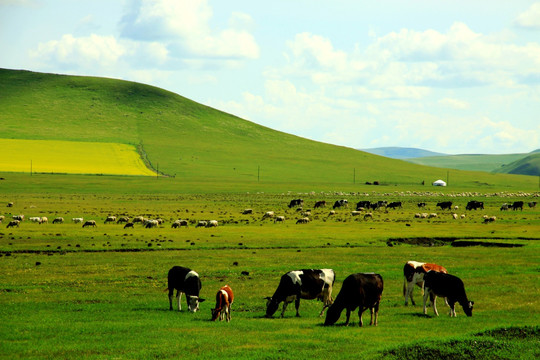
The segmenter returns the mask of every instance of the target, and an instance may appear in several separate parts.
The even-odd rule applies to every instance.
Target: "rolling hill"
[[[439,178],[446,178],[448,170],[418,165],[375,155],[349,148],[317,142],[273,130],[197,103],[174,93],[143,84],[104,78],[58,75],[16,70],[0,69],[0,138],[118,143],[137,146],[152,167],[174,178],[179,192],[194,188],[210,191],[243,191],[247,189],[263,189],[276,191],[325,189],[329,190],[354,189],[368,181],[389,185],[417,185],[424,181],[428,183]],[[529,177],[501,174],[496,175],[479,172],[456,171],[452,171],[450,185],[471,188],[482,186],[502,188],[516,187],[534,189],[537,182]]]
[[[540,176],[540,153],[536,151],[530,155],[510,163],[502,166],[498,169],[493,171],[497,173],[516,174],[523,174],[527,175]]]

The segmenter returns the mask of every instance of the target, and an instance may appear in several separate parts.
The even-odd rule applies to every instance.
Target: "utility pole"
[[[260,165],[258,165],[258,172],[257,179],[258,177],[258,182],[260,182]]]
[[[354,167],[353,172],[353,184],[356,184],[356,170]]]

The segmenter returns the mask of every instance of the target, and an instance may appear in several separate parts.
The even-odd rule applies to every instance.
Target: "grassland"
[[[480,358],[538,358],[540,223],[538,207],[501,213],[500,204],[517,200],[533,201],[539,198],[537,177],[448,170],[410,164],[280,133],[206,107],[160,89],[123,81],[0,70],[0,138],[7,139],[115,143],[141,147],[149,161],[170,177],[0,173],[0,215],[48,216],[48,225],[25,221],[17,228],[0,228],[0,359],[58,359],[239,358],[253,359],[372,358]],[[314,301],[302,301],[300,319],[289,310],[284,319],[264,319],[265,297],[273,293],[281,275],[291,269],[333,267],[337,273],[335,295],[349,273],[375,271],[384,277],[385,285],[378,327],[323,327],[318,314],[322,305]],[[475,303],[474,317],[468,318],[458,309],[458,318],[448,318],[439,300],[440,317],[422,316],[420,307],[403,307],[402,266],[410,259],[438,262],[463,279],[469,296]],[[190,266],[202,275],[204,304],[200,313],[170,312],[165,292],[167,271],[174,265]],[[310,224],[295,225],[299,212],[286,206],[291,198],[304,197],[306,209],[319,200],[333,201],[346,197],[352,205],[359,200],[400,200],[403,209],[374,211],[372,222],[351,215],[350,208],[329,217],[329,207],[312,211]],[[209,317],[215,291],[227,282],[236,292],[232,323],[211,323]],[[142,216],[166,220],[158,229],[125,229],[120,224],[103,224],[106,215]],[[435,209],[436,202],[452,199],[466,218],[455,221],[449,213]],[[436,219],[414,219],[420,200],[429,203],[426,211],[440,213]],[[261,220],[262,214],[270,209],[287,218],[283,225]],[[98,228],[84,228],[69,221],[73,216],[97,220]],[[486,210],[465,212],[465,203],[472,199],[485,201]],[[211,229],[193,227],[198,220],[218,219],[220,227]],[[419,184],[449,177],[449,187],[442,189]],[[171,229],[170,223],[177,218],[189,219],[189,228]],[[484,225],[482,215],[498,216],[496,222]],[[58,215],[67,219],[64,224],[50,224]],[[244,208],[253,208],[254,215],[241,215]],[[461,246],[468,240],[477,246]],[[379,180],[380,186],[364,184]]]
[[[470,197],[447,193],[418,193],[286,194],[248,193],[240,194],[112,194],[107,192],[72,194],[57,190],[46,195],[3,193],[0,199],[14,201],[14,207],[3,209],[6,215],[23,213],[27,216],[64,216],[68,222],[55,225],[24,222],[20,228],[0,230],[0,315],[3,358],[119,358],[132,359],[192,357],[197,358],[308,358],[329,356],[340,358],[423,358],[433,349],[462,359],[473,350],[473,358],[533,358],[538,356],[538,277],[540,220],[537,209],[524,208],[523,212],[500,212],[499,204],[517,199],[533,200],[532,194],[476,194],[487,205],[484,212],[458,210],[467,217],[456,221],[446,212],[437,211],[434,204],[443,199],[452,199],[462,210]],[[384,276],[385,284],[379,327],[323,327],[318,314],[321,304],[314,301],[301,301],[301,318],[295,318],[293,309],[288,311],[284,319],[264,319],[265,297],[272,294],[282,274],[290,269],[333,267],[338,274],[335,295],[349,273],[375,271]],[[403,307],[401,266],[410,259],[441,263],[464,280],[469,297],[475,301],[474,316],[468,319],[459,308],[456,319],[447,318],[443,303],[439,301],[440,318],[422,315],[420,306]],[[303,196],[306,209],[317,200],[333,200],[346,196],[352,204],[362,199],[402,200],[404,209],[375,211],[373,222],[351,216],[350,209],[339,209],[336,215],[328,216],[329,208],[312,210],[312,223],[296,226],[295,219],[301,215],[286,206],[291,197]],[[204,302],[199,313],[169,312],[166,292],[166,272],[174,265],[184,265],[197,270],[202,276]],[[231,284],[236,294],[231,324],[209,322],[214,294],[225,283]],[[163,218],[166,224],[156,229],[123,229],[122,225],[102,223],[108,214]],[[438,212],[438,219],[414,219],[419,200],[428,202],[428,212]],[[98,228],[84,229],[68,220],[76,216],[98,220]],[[260,219],[266,210],[273,210],[287,218],[283,225]],[[216,229],[195,228],[193,224],[202,219],[217,219],[221,225]],[[485,332],[506,329],[518,329],[516,337],[501,339]],[[190,220],[189,228],[172,229],[169,224],[178,217]],[[467,240],[495,246],[460,247],[451,245]],[[496,223],[483,224],[483,214],[498,216]],[[243,208],[253,208],[254,215],[241,215]],[[415,297],[420,304],[420,293],[415,289]]]
[[[0,160],[0,172],[21,172],[83,174],[156,176],[154,172],[148,169],[134,147],[125,144],[50,140],[32,140],[0,139],[0,148],[10,155]]]

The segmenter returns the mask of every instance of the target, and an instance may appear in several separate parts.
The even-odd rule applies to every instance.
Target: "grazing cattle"
[[[132,221],[134,223],[144,223],[145,220],[143,216],[136,216],[138,217],[134,217]]]
[[[333,204],[333,209],[340,208],[340,207],[344,207],[348,206],[348,200],[344,199],[340,200],[335,201],[334,206]]]
[[[495,222],[497,218],[495,217],[497,216],[486,216],[484,219],[484,223],[488,223]]]
[[[253,210],[251,209],[244,209],[242,212],[243,215],[253,214]]]
[[[405,305],[408,305],[409,296],[412,304],[415,305],[413,297],[413,290],[415,284],[422,289],[422,294],[424,294],[424,275],[429,271],[434,271],[444,273],[448,273],[446,269],[440,265],[429,263],[424,263],[413,261],[408,261],[404,266],[403,270],[404,274],[403,294],[405,299]]]
[[[451,210],[452,206],[452,202],[450,201],[445,201],[443,202],[438,202],[436,206],[441,208],[441,210],[447,210],[445,209]]]
[[[175,288],[177,291],[176,297],[179,311],[181,310],[181,300],[182,294],[185,294],[189,312],[195,312],[199,310],[199,303],[200,303],[206,300],[199,297],[200,290],[202,286],[199,275],[191,269],[179,266],[175,266],[168,271],[168,286],[167,290],[169,291],[168,296],[169,298],[170,310],[173,310],[172,302]]]
[[[285,217],[283,216],[277,216],[274,221],[274,223],[281,222],[283,223],[285,221]]]
[[[106,224],[110,222],[116,222],[117,218],[116,216],[107,216],[107,218],[106,218],[104,223]]]
[[[72,218],[73,223],[83,223],[84,219],[81,217],[77,218]]]
[[[206,226],[207,227],[218,227],[218,221],[216,220],[209,220]]]
[[[372,202],[364,200],[366,201],[359,201],[356,205],[356,209],[359,210],[361,209],[359,208],[370,208],[371,203]]]
[[[505,203],[500,207],[500,211],[507,211],[509,209],[509,205],[506,203]]]
[[[62,217],[56,217],[52,222],[52,224],[55,224],[60,223],[60,224],[64,223],[64,218]]]
[[[208,223],[207,221],[201,220],[200,222],[199,220],[196,226],[196,228],[202,227],[206,227]]]
[[[306,217],[299,219],[296,221],[296,224],[306,224],[310,222],[310,219]]]
[[[518,209],[523,210],[523,208],[524,202],[522,201],[515,201],[514,203],[513,201],[512,207],[511,205],[512,210],[516,210]]]
[[[402,208],[402,202],[400,201],[396,202],[392,202],[390,203],[385,207],[393,209],[399,208]]]
[[[178,219],[173,222],[171,226],[173,228],[178,228],[184,226],[184,227],[188,227],[188,221],[186,220]]]
[[[471,210],[484,209],[484,203],[479,201],[473,200],[471,202],[470,200],[466,206],[466,210]]]
[[[20,223],[20,220],[11,220],[6,227],[7,228],[16,227],[14,226],[19,227]]]
[[[275,214],[275,212],[273,211],[267,211],[263,216],[261,220],[272,218],[274,218]]]
[[[322,200],[324,201],[317,201],[314,206],[314,208],[325,207],[326,207],[326,201]]]
[[[134,228],[134,224],[133,222],[129,222],[124,225],[124,229],[129,228]]]
[[[291,200],[288,206],[290,208],[292,208],[298,206],[302,206],[303,204],[303,199],[294,199],[292,200]]]
[[[426,203],[424,202],[420,202],[417,204],[418,208],[424,208],[426,207]]]
[[[234,300],[234,295],[232,290],[229,285],[225,285],[217,292],[216,297],[216,305],[214,309],[211,309],[212,316],[211,320],[214,321],[219,317],[220,321],[226,319],[227,322],[230,322],[231,318],[231,306]]]
[[[299,317],[299,308],[301,299],[309,299],[307,300],[317,299],[323,301],[323,308],[319,316],[324,315],[324,310],[332,304],[333,300],[331,296],[332,289],[335,279],[335,272],[331,269],[312,269],[308,270],[303,270],[291,271],[283,275],[280,280],[278,287],[272,297],[267,297],[267,302],[266,317],[272,317],[277,310],[281,302],[283,302],[283,308],[280,316],[283,317],[288,304],[295,300],[296,316]]]
[[[24,221],[24,215],[13,215],[12,218],[12,220],[17,220],[21,222]]]
[[[128,219],[130,218],[126,216],[123,216],[119,217],[117,221],[116,220],[117,224],[124,223],[128,223],[130,219]]]
[[[153,228],[158,227],[160,223],[159,220],[155,219],[148,219],[144,224],[145,228]]]
[[[344,281],[342,287],[333,304],[328,309],[324,325],[332,325],[336,323],[344,309],[346,309],[346,320],[345,325],[349,325],[350,316],[351,312],[359,308],[358,314],[359,318],[359,326],[363,326],[362,315],[366,309],[370,309],[371,317],[370,325],[378,325],[378,315],[379,307],[384,285],[382,276],[374,273],[356,273],[348,276]]]
[[[439,315],[436,306],[436,300],[437,296],[441,297],[445,297],[450,309],[450,317],[456,317],[455,304],[457,301],[462,307],[467,316],[472,316],[472,313],[474,302],[468,300],[465,290],[463,282],[460,278],[452,275],[433,271],[430,271],[424,275],[425,287],[424,302],[423,309],[423,313],[427,314],[426,304],[429,296],[434,312],[437,316]]]
[[[96,221],[94,220],[87,220],[82,226],[84,229],[87,226],[91,226],[96,227],[97,225],[96,226]]]
[[[533,202],[528,202],[529,209],[530,208],[535,208],[537,204],[537,202],[535,201]]]

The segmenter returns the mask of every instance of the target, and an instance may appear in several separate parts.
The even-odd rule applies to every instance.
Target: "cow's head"
[[[211,309],[211,313],[212,315],[211,319],[212,321],[216,321],[220,314],[220,309],[214,308],[215,309]]]
[[[205,299],[195,296],[188,295],[187,297],[188,299],[188,307],[189,311],[194,313],[195,312],[199,310],[199,303],[201,303],[205,301]]]
[[[466,315],[470,317],[471,315],[472,317],[472,312],[474,303],[473,301],[469,301],[468,303],[463,306],[463,309]]]
[[[273,316],[273,315],[277,310],[280,304],[271,297],[266,297],[265,299],[267,300],[266,307],[267,305],[266,315],[264,315],[268,318]]]

